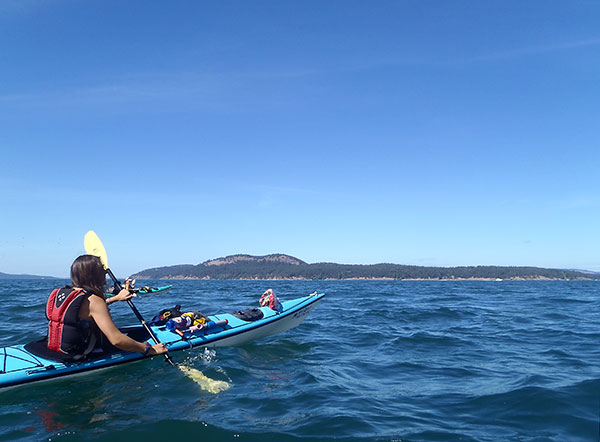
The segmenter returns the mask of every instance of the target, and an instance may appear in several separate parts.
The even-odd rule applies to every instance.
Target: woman
[[[104,293],[104,287],[106,283],[106,273],[99,257],[91,255],[82,255],[75,260],[71,267],[71,274],[72,286],[54,290],[50,296],[47,304],[46,313],[49,320],[48,348],[55,351],[71,356],[75,360],[82,359],[96,347],[106,347],[102,342],[106,339],[115,347],[122,350],[150,355],[162,354],[168,351],[165,345],[161,343],[154,345],[137,341],[120,332],[112,320],[108,308],[108,304],[117,301],[125,301],[131,298],[132,294],[128,291],[130,281],[126,281],[126,287],[113,297],[108,300]]]

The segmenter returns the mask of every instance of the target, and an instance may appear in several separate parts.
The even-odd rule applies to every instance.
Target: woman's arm
[[[88,297],[90,315],[93,319],[101,331],[114,346],[122,350],[133,352],[137,352],[145,354],[157,354],[164,353],[168,351],[164,344],[156,344],[146,351],[146,344],[135,340],[120,332],[114,323],[110,315],[106,302],[100,296],[92,295]]]

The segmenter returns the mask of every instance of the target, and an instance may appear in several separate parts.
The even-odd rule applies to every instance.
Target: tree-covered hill
[[[580,271],[531,267],[474,266],[452,267],[428,267],[391,264],[356,265],[329,263],[314,263],[310,264],[288,255],[274,254],[264,256],[234,255],[212,260],[196,265],[177,265],[143,270],[132,276],[139,279],[303,279],[314,280],[337,279],[483,279],[527,279],[596,280],[600,279],[600,274]]]
[[[55,278],[48,276],[31,275],[27,274],[9,274],[0,272],[0,279],[55,279]]]

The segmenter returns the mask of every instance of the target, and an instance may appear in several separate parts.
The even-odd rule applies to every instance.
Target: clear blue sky
[[[112,269],[121,276],[149,267],[198,262],[235,253],[287,253],[309,262],[371,263],[386,262],[422,265],[525,265],[600,270],[600,26],[600,1],[301,1],[145,1],[5,0],[0,3],[0,272],[66,276],[72,260],[83,251],[83,235],[93,228],[106,245]]]

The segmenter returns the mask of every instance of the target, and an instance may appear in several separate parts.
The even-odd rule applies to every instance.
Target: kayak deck
[[[254,321],[245,321],[229,313],[208,316],[209,320],[216,321],[228,320],[226,325],[211,329],[207,332],[199,331],[192,333],[186,333],[183,337],[163,326],[151,326],[159,341],[165,344],[170,352],[199,347],[235,346],[279,333],[297,326],[303,321],[325,295],[321,294],[314,294],[305,297],[283,302],[281,311],[277,312],[267,307],[260,307],[264,317]],[[47,353],[28,351],[34,347],[28,344],[0,348],[0,388],[24,384],[36,381],[56,378],[118,365],[146,358],[150,356],[118,350],[114,352],[94,354],[83,362],[70,362],[47,358]],[[141,341],[145,339],[153,343],[141,325],[121,329],[123,332]]]

